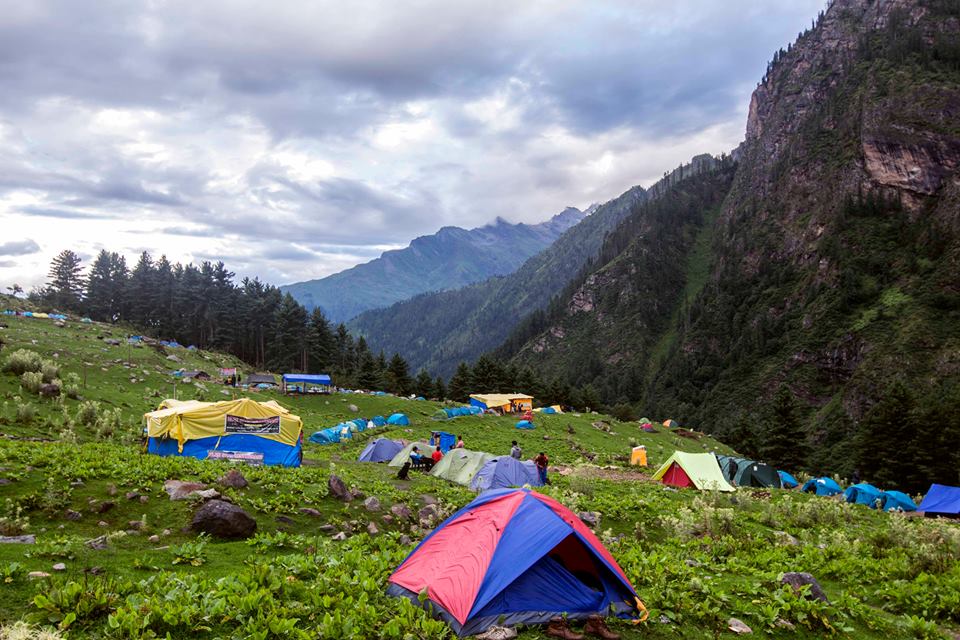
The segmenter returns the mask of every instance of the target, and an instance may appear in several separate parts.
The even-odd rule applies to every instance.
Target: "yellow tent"
[[[532,409],[533,397],[525,394],[470,394],[471,405],[475,406],[479,406],[484,409],[497,409],[504,412],[510,412],[514,410],[514,407],[524,411]]]
[[[274,401],[258,402],[248,398],[211,402],[164,400],[158,410],[144,414],[148,438],[174,438],[178,444],[178,451],[182,454],[185,441],[211,437],[221,437],[233,435],[254,435],[260,438],[291,446],[298,444],[302,430],[302,420]]]
[[[664,427],[671,428],[675,428],[679,426],[679,425],[675,420],[671,419],[667,419],[662,423]]]
[[[638,466],[647,466],[647,454],[646,447],[642,445],[632,448],[630,464]]]

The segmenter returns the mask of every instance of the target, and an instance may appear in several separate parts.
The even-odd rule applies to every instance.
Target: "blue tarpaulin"
[[[441,446],[441,452],[445,454],[456,445],[457,437],[453,434],[440,431],[442,432],[433,432],[431,442],[433,446]]]
[[[299,441],[293,446],[254,435],[246,434],[229,434],[188,440],[184,441],[182,453],[178,451],[178,441],[174,438],[148,438],[148,453],[164,456],[181,456],[205,459],[212,450],[251,452],[263,454],[263,464],[299,467],[302,447]]]
[[[285,384],[298,383],[324,385],[328,386],[331,385],[331,376],[324,374],[283,374],[282,378]]]
[[[937,514],[960,515],[960,487],[939,484],[933,483],[918,508],[919,511],[932,514]]]
[[[527,420],[521,420],[516,423],[516,428],[521,429],[534,429],[533,423]]]

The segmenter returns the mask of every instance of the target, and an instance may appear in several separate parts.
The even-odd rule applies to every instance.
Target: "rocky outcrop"
[[[250,537],[256,532],[257,526],[256,521],[237,505],[220,500],[208,500],[194,514],[190,527],[197,532],[204,532],[219,538],[230,539],[241,539]]]

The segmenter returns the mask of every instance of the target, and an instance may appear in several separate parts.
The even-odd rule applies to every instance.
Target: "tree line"
[[[384,353],[373,355],[363,337],[353,338],[343,323],[333,327],[319,307],[309,311],[288,294],[258,279],[243,278],[238,284],[223,262],[204,261],[200,265],[172,263],[164,256],[156,259],[144,251],[131,269],[123,255],[102,250],[85,273],[80,256],[66,249],[52,260],[47,284],[29,293],[32,303],[110,323],[125,323],[149,336],[176,341],[184,345],[230,353],[256,368],[287,372],[330,373],[337,385],[388,391],[405,395],[415,393],[444,398],[446,391],[442,379],[433,380],[424,372],[413,379],[404,360],[398,353],[388,360]]]

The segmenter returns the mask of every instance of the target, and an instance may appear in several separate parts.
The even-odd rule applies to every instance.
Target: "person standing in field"
[[[515,459],[520,460],[522,456],[522,450],[517,441],[512,441],[512,445],[510,453],[510,456]]]
[[[547,475],[549,459],[544,452],[541,452],[533,459],[538,471],[540,481],[545,485],[549,483]]]

